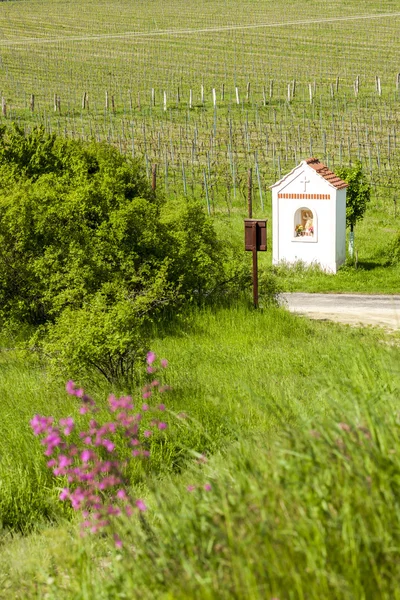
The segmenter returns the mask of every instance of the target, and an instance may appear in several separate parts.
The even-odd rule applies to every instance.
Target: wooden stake
[[[248,218],[252,218],[252,168],[249,168],[248,173]]]
[[[157,173],[157,165],[155,164],[153,164],[152,169],[152,189],[155,193],[156,189]]]
[[[33,93],[30,98],[30,108],[31,112],[34,112],[35,104],[35,97]]]

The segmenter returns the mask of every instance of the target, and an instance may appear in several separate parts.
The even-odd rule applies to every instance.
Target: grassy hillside
[[[390,553],[397,553],[397,490],[392,487],[390,469],[397,473],[397,397],[400,386],[398,346],[384,343],[376,332],[310,322],[276,309],[255,312],[240,304],[235,309],[206,310],[181,322],[181,326],[154,342],[157,353],[170,359],[168,379],[174,390],[165,398],[171,426],[163,446],[154,445],[145,487],[140,490],[150,508],[146,517],[155,537],[150,544],[147,532],[134,520],[123,535],[128,544],[120,554],[99,536],[80,541],[76,525],[62,522],[69,514],[57,498],[62,483],[48,475],[41,446],[27,427],[31,414],[75,415],[77,408],[61,388],[49,387],[44,371],[7,354],[2,357],[1,461],[1,509],[4,525],[33,526],[37,533],[11,540],[4,529],[1,556],[0,597],[31,598],[106,598],[128,593],[128,597],[221,598],[238,597],[326,598],[367,597],[372,589],[394,590],[395,566]],[[365,478],[376,481],[375,493],[364,506]],[[370,571],[368,564],[379,559],[380,571]],[[393,524],[379,544],[378,540],[389,521]],[[196,457],[204,453],[208,463],[198,465]],[[365,438],[361,427],[367,427],[373,438]],[[385,494],[385,505],[379,505],[380,494]],[[349,436],[344,447],[334,445]],[[55,521],[56,527],[45,526],[48,519]],[[321,433],[314,437],[308,433],[316,428]],[[210,493],[201,487],[210,482]],[[183,421],[173,415],[187,414]],[[135,548],[132,568],[131,545]],[[194,493],[185,488],[195,485]],[[296,593],[289,594],[296,582]]]

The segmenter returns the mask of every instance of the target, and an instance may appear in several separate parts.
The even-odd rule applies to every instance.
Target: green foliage
[[[158,317],[163,309],[189,301],[199,303],[211,295],[224,294],[233,281],[240,279],[242,272],[218,240],[210,220],[198,203],[182,199],[172,204],[152,191],[145,178],[140,164],[125,157],[107,144],[85,144],[48,135],[38,128],[28,135],[15,126],[10,129],[2,128],[0,138],[0,302],[3,319],[43,327],[33,341],[42,340],[44,350],[75,373],[82,367],[100,372],[112,383],[122,378],[125,384],[132,379],[134,358],[143,355],[147,341],[146,323]],[[43,342],[46,332],[50,332],[49,343]]]
[[[392,264],[396,265],[400,265],[400,231],[396,236],[392,244],[390,255],[391,255],[391,260]]]
[[[205,462],[194,452],[192,464],[181,473],[166,477],[171,451],[170,438],[159,449],[165,468],[160,463],[161,479],[148,477],[140,492],[149,508],[140,519],[134,518],[124,524],[124,547],[116,552],[105,537],[82,539],[73,525],[40,531],[40,535],[10,539],[0,550],[0,596],[37,599],[38,587],[43,595],[56,598],[81,597],[84,588],[90,598],[106,599],[111,597],[200,599],[259,598],[302,599],[397,598],[400,536],[400,474],[398,349],[380,343],[372,344],[371,332],[362,333],[315,323],[309,324],[306,336],[304,321],[280,311],[252,312],[253,327],[242,344],[247,350],[244,363],[252,368],[252,357],[268,356],[258,339],[254,345],[254,330],[264,324],[263,333],[269,332],[268,348],[287,342],[263,368],[264,382],[271,381],[263,396],[253,394],[245,412],[236,386],[239,358],[230,368],[230,393],[218,395],[219,409],[203,427],[216,444]],[[4,514],[17,517],[22,498],[34,491],[25,478],[12,478],[9,473],[27,465],[25,472],[41,485],[19,518],[40,518],[45,498],[39,474],[47,468],[38,462],[39,452],[32,452],[37,441],[21,433],[15,420],[9,428],[20,444],[2,472],[3,490],[0,500]],[[231,319],[230,336],[240,328],[241,339],[249,323],[219,316],[219,337],[226,344],[207,356],[197,339],[192,340],[203,368],[203,380],[191,381],[181,402],[189,416],[194,416],[209,399],[198,402],[198,387],[218,388],[221,363],[229,368],[235,353],[230,354],[226,333]],[[183,365],[176,364],[182,386],[188,376],[192,377],[193,354],[185,336],[181,342]],[[186,442],[188,448],[193,441],[193,419],[178,420],[186,437],[178,431],[171,450],[183,454],[176,441]],[[218,439],[218,425],[228,418],[233,427],[228,439]],[[277,386],[287,363],[285,386],[294,389],[290,397],[283,398]],[[242,369],[242,384],[254,390],[254,373]],[[25,413],[39,406],[32,395],[20,404]],[[316,375],[325,352],[325,382],[322,386]],[[178,411],[178,401],[174,393],[166,400],[167,410]],[[19,494],[16,510],[12,513],[11,491]],[[53,515],[56,501],[53,487],[48,503]],[[59,402],[54,408],[57,416],[68,407]],[[307,356],[309,362],[301,376],[301,358]],[[296,420],[288,424],[288,415],[296,409]],[[46,401],[45,394],[38,394],[42,407]],[[362,357],[361,346],[372,353]],[[299,402],[299,391],[304,388],[304,398]],[[206,328],[203,315],[198,328]],[[313,394],[315,402],[305,406]]]
[[[346,224],[352,231],[356,223],[363,219],[371,194],[371,187],[364,175],[361,162],[357,162],[353,167],[341,167],[335,169],[336,174],[348,183],[346,198]]]

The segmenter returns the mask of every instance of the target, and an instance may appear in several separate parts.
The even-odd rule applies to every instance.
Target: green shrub
[[[135,361],[145,353],[148,339],[147,328],[167,307],[175,307],[184,302],[203,302],[210,296],[223,295],[243,278],[243,267],[218,240],[211,221],[197,202],[184,199],[169,201],[153,192],[146,180],[141,164],[123,156],[110,145],[59,139],[36,129],[26,137],[19,128],[6,129],[0,129],[0,303],[3,320],[41,328],[32,340],[31,346],[40,347],[72,376],[79,372],[102,373],[111,384],[132,382]]]

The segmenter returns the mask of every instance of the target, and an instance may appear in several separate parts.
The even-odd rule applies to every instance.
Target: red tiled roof
[[[347,183],[341,179],[331,171],[329,170],[327,166],[322,163],[316,157],[312,157],[305,160],[306,164],[312,168],[321,176],[332,185],[337,189],[343,189],[348,187],[348,183]]]

